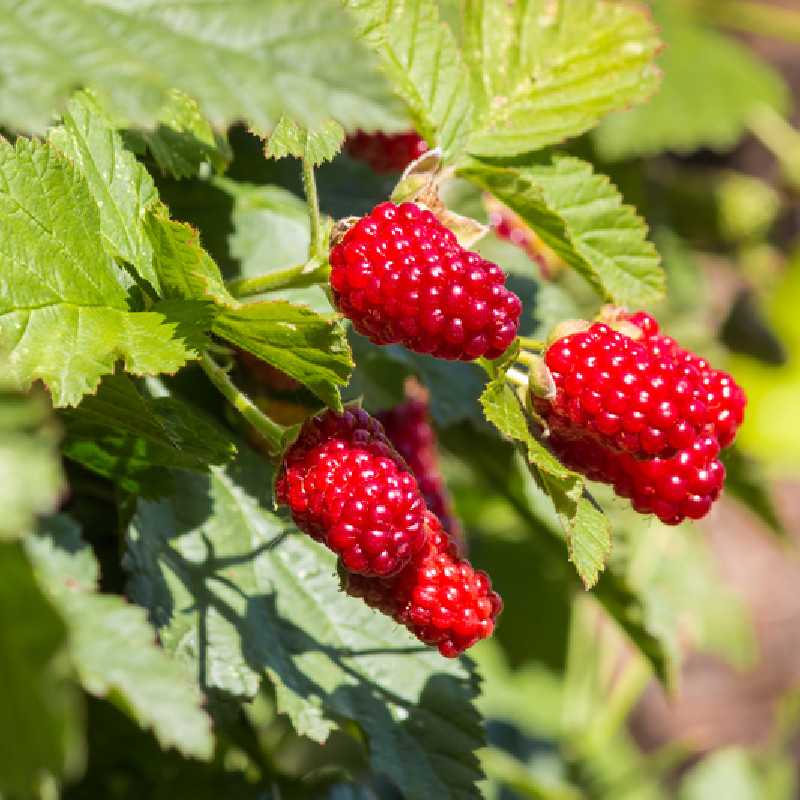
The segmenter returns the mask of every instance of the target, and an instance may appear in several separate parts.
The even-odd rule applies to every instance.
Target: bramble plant
[[[648,227],[600,166],[671,150],[731,146],[756,116],[762,128],[785,110],[785,91],[771,70],[687,10],[607,0],[341,0],[240,0],[219,4],[32,0],[4,8],[0,38],[8,43],[0,72],[0,309],[0,677],[0,798],[54,797],[469,798],[502,785],[536,798],[621,797],[596,764],[628,744],[618,727],[650,674],[671,688],[679,665],[679,586],[631,569],[635,550],[663,551],[665,525],[704,517],[721,494],[728,456],[732,491],[772,519],[761,483],[744,475],[733,441],[745,415],[745,394],[733,378],[690,350],[710,348],[690,327],[686,348],[670,337],[700,302],[665,294],[668,283]],[[601,607],[635,654],[611,703],[565,711],[558,728],[545,721],[581,660],[580,639]],[[662,44],[653,12],[676,43],[663,58],[689,61],[707,38],[731,67],[749,76],[734,102],[686,125],[673,117],[680,75],[662,77],[656,59]],[[483,716],[559,741],[565,768],[542,778],[485,735]],[[703,613],[736,616],[736,604],[716,583],[695,531],[678,528],[685,569],[708,586]],[[656,231],[671,258],[684,263],[689,249],[678,225]],[[729,79],[705,70],[693,97]]]

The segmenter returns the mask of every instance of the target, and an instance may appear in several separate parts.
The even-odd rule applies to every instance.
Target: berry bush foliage
[[[731,492],[774,521],[764,488],[733,443],[745,414],[745,391],[719,366],[726,354],[709,336],[693,286],[689,237],[678,225],[655,228],[669,280],[647,225],[604,170],[626,181],[641,155],[729,146],[741,136],[752,106],[783,113],[786,93],[771,70],[690,12],[612,0],[233,0],[223,4],[32,0],[0,4],[0,125],[0,677],[0,794],[1,798],[471,798],[508,786],[529,797],[617,797],[596,759],[631,749],[596,705],[595,728],[567,708],[560,727],[547,722],[560,698],[579,695],[580,633],[599,609],[629,645],[635,668],[673,687],[680,662],[685,580],[693,582],[707,632],[723,617],[735,628],[736,603],[715,581],[698,532],[680,521],[705,517],[723,490],[727,458]],[[541,783],[492,732],[495,719],[564,743],[566,770]],[[707,47],[721,54],[685,93],[666,66]],[[728,108],[704,106],[734,70],[750,76]],[[662,93],[659,27],[677,43],[666,52]]]

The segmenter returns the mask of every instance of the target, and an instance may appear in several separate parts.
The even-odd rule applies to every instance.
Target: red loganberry
[[[624,317],[642,330],[645,335],[643,342],[650,352],[658,357],[667,357],[677,362],[681,374],[694,381],[698,373],[702,388],[702,393],[698,400],[703,412],[704,428],[715,435],[722,449],[731,444],[743,420],[746,403],[746,396],[743,390],[727,372],[713,369],[706,360],[683,348],[673,338],[660,334],[658,322],[650,315],[644,312],[637,312]]]
[[[452,504],[439,470],[436,434],[431,424],[426,400],[421,397],[410,397],[407,401],[377,415],[389,439],[411,469],[429,509],[441,522],[448,534],[460,545],[462,540],[461,528],[452,511]]]
[[[551,427],[568,428],[575,438],[591,437],[605,446],[643,457],[668,456],[691,445],[702,433],[716,431],[714,412],[709,407],[710,390],[704,385],[701,369],[687,364],[668,347],[655,344],[652,338],[635,340],[603,323],[595,323],[588,330],[560,338],[549,347],[544,359],[552,374],[557,391],[554,400],[537,399],[536,409]]]
[[[278,502],[288,505],[298,527],[336,552],[347,570],[369,576],[389,576],[400,571],[425,544],[426,534],[424,523],[425,504],[412,474],[387,439],[379,422],[360,409],[339,414],[327,411],[308,421],[284,458],[276,485]]]
[[[331,285],[336,305],[353,322],[355,329],[377,344],[401,343],[412,350],[451,360],[471,360],[483,356],[493,360],[505,351],[516,336],[521,310],[520,298],[504,287],[505,275],[498,266],[461,247],[453,233],[439,222],[432,213],[412,203],[394,204],[386,201],[358,221],[330,251]]]
[[[420,157],[428,150],[428,144],[414,131],[390,134],[380,132],[370,133],[359,131],[348,137],[345,143],[345,150],[354,158],[364,161],[377,173],[387,173],[402,172],[408,164]]]
[[[568,437],[555,427],[545,441],[565,465],[593,480],[612,485],[619,496],[629,498],[635,510],[643,514],[654,514],[664,523],[675,526],[687,518],[699,519],[705,516],[721,493],[725,475],[724,467],[717,457],[720,447],[712,435],[701,436],[690,445],[667,458],[656,457],[651,459],[638,460],[629,454],[609,449],[590,437]]]
[[[455,657],[479,641],[491,635],[502,606],[501,597],[491,589],[491,581],[486,573],[474,569],[468,561],[458,557],[455,546],[434,516],[427,512],[428,537],[426,545],[400,573],[389,579],[371,579],[356,575],[345,575],[344,588],[350,596],[360,597],[371,606],[391,616],[406,627],[424,643],[437,646],[441,654],[447,657]]]

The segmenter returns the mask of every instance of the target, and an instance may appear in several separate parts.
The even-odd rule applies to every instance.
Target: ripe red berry
[[[447,657],[455,657],[480,640],[491,635],[502,606],[501,597],[491,589],[491,581],[486,573],[474,569],[468,561],[458,557],[454,545],[433,515],[427,513],[428,537],[425,547],[398,575],[388,579],[372,579],[354,575],[345,576],[344,587],[350,596],[360,597],[371,606],[391,616],[406,627],[424,643],[437,646],[441,654]]]
[[[717,457],[720,447],[712,435],[701,436],[690,445],[667,458],[657,457],[640,461],[628,453],[611,450],[589,437],[570,437],[557,428],[551,430],[546,442],[561,461],[567,466],[593,480],[612,485],[619,496],[629,498],[635,510],[643,514],[654,514],[663,522],[670,525],[678,524],[687,518],[699,519],[705,516],[721,493],[725,475],[724,467]]]
[[[699,374],[703,394],[698,399],[705,409],[706,429],[714,434],[723,448],[731,444],[743,420],[746,403],[746,396],[743,390],[727,372],[713,369],[705,359],[683,348],[673,338],[660,334],[658,322],[650,315],[644,312],[638,312],[626,316],[627,320],[641,329],[645,335],[642,341],[651,353],[659,357],[667,357],[677,362],[680,373],[693,378]]]
[[[401,343],[412,350],[445,359],[472,360],[479,357],[496,358],[506,350],[516,336],[521,310],[520,298],[504,287],[505,274],[498,266],[461,247],[452,232],[440,223],[432,213],[412,203],[394,204],[386,201],[358,221],[330,251],[331,285],[336,305],[353,322],[355,329],[377,344]]]
[[[366,162],[376,173],[387,173],[402,172],[407,165],[418,158],[427,151],[428,147],[425,141],[414,131],[390,134],[380,132],[370,133],[359,131],[348,137],[345,143],[345,149],[352,157]]]
[[[411,469],[429,509],[440,521],[444,528],[457,543],[461,544],[462,536],[460,526],[452,511],[452,504],[440,472],[436,434],[431,424],[426,399],[412,396],[405,402],[377,415],[389,439]]]
[[[704,385],[701,369],[680,359],[670,348],[656,345],[652,339],[635,340],[603,323],[595,323],[588,330],[560,338],[549,347],[545,355],[545,361],[553,376],[557,394],[553,400],[536,399],[536,408],[550,426],[568,427],[576,437],[592,437],[605,446],[643,457],[666,456],[690,446],[704,431],[714,431],[719,411],[708,404],[710,393]]]
[[[424,524],[425,504],[412,474],[387,439],[379,422],[362,410],[346,410],[342,415],[327,411],[305,423],[298,439],[288,451],[281,466],[276,486],[278,502],[288,505],[298,527],[326,545],[339,555],[343,564],[349,571],[371,576],[390,576],[400,571],[425,544],[426,532]]]

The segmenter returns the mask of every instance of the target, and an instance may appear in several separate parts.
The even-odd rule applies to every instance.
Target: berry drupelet
[[[505,276],[500,267],[461,247],[452,232],[440,223],[432,213],[412,203],[395,204],[387,202],[379,205],[353,225],[330,252],[331,284],[336,305],[353,323],[355,329],[377,344],[401,343],[414,351],[452,360],[472,360],[479,357],[497,358],[507,349],[516,336],[521,310],[520,299],[504,286]]]
[[[276,495],[279,502],[288,505],[298,527],[337,553],[348,571],[370,576],[389,576],[400,571],[425,544],[425,502],[409,469],[387,439],[379,422],[358,408],[338,414],[329,410],[306,422],[297,440],[288,451],[281,466],[276,485]]]
[[[390,134],[379,132],[370,133],[359,131],[348,137],[345,143],[345,151],[354,158],[366,162],[375,172],[383,174],[401,172],[412,162],[424,154],[428,149],[426,142],[414,131]]]
[[[378,413],[377,417],[384,427],[387,436],[413,472],[428,507],[440,521],[444,528],[457,543],[461,544],[462,536],[460,526],[452,511],[452,504],[440,472],[436,434],[431,424],[427,401],[422,396],[410,396],[408,400],[391,409]]]
[[[344,575],[344,589],[352,596],[361,598],[369,605],[381,611],[407,627],[421,642],[436,646],[444,657],[455,657],[479,641],[491,635],[502,606],[501,597],[491,589],[491,581],[486,573],[474,569],[468,561],[458,557],[455,545],[434,515],[428,512],[426,516],[427,538],[426,545],[399,574],[389,579],[372,579],[357,575]]]

